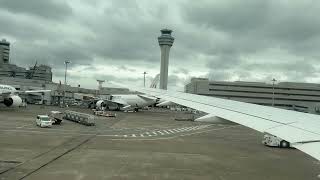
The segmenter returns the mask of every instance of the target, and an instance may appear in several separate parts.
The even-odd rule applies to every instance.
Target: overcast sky
[[[169,80],[169,89],[182,89],[183,85],[189,81],[190,77],[207,77],[213,80],[240,81],[258,81],[269,82],[273,77],[281,81],[320,82],[320,60],[320,22],[318,18],[320,6],[320,1],[314,0],[293,1],[289,0],[270,0],[266,1],[256,0],[217,0],[199,1],[176,0],[172,1],[166,0],[67,0],[0,0],[0,39],[5,38],[11,42],[11,62],[24,67],[29,67],[37,61],[41,64],[46,64],[52,66],[54,79],[57,82],[64,79],[64,60],[71,60],[68,82],[73,85],[80,84],[84,87],[97,88],[96,79],[103,79],[107,81],[115,81],[138,85],[143,85],[143,72],[147,70],[147,85],[152,77],[159,73],[160,65],[160,50],[157,39],[162,28],[172,28],[175,41],[170,53]]]

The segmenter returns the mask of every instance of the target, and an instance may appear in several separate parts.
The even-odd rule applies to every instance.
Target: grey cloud
[[[179,76],[173,75],[169,75],[168,80],[168,86],[174,86],[172,87],[179,85],[179,84],[183,84],[185,80],[185,79],[177,77]]]
[[[205,77],[212,81],[224,81],[229,80],[229,79],[231,76],[230,72],[221,70],[211,70]]]
[[[186,9],[185,18],[189,21],[198,25],[212,27],[216,28],[222,31],[226,30],[232,32],[249,32],[253,29],[263,25],[266,17],[265,16],[268,9],[268,3],[264,1],[257,1],[253,0],[241,1],[238,0],[234,1],[226,0],[228,1],[201,1],[190,7],[187,2],[185,6]]]
[[[208,60],[207,63],[208,68],[215,70],[219,69],[222,70],[232,69],[238,67],[236,66],[240,65],[241,61],[237,55],[227,54],[221,54],[223,55],[219,55]]]
[[[310,63],[303,61],[295,61],[293,62],[289,62],[271,63],[255,64],[251,64],[245,65],[247,66],[242,69],[245,69],[249,71],[267,71],[271,73],[272,74],[284,74],[289,79],[293,81],[301,81],[306,80],[306,78],[312,77],[316,77],[318,72],[311,62]]]
[[[117,67],[118,70],[122,70],[132,72],[136,72],[136,70],[131,68],[128,68],[128,67],[124,65],[121,65]]]
[[[35,44],[24,42],[21,42],[12,44],[13,52],[17,52],[12,55],[11,59],[15,62],[19,62],[19,64],[24,66],[32,64],[36,61],[38,61],[38,63],[50,65],[55,68],[59,68],[64,67],[64,61],[68,60],[71,61],[70,66],[83,65],[89,65],[92,61],[92,57],[86,50],[81,48],[77,45],[73,43],[69,42],[60,42],[50,43],[47,45],[43,45]],[[20,61],[18,61],[23,59],[24,61]]]
[[[17,18],[14,16],[3,13],[1,13],[1,8],[0,10],[0,24],[4,25],[2,27],[1,25],[0,35],[4,36],[7,35],[14,37],[22,41],[29,41],[29,43],[35,40],[44,38],[49,39],[53,34],[47,30],[47,27],[39,23],[37,23],[35,19],[29,18],[27,19],[31,22],[26,23],[24,19]]]
[[[320,2],[314,1],[297,1],[293,2],[272,0],[268,1],[261,1],[249,0],[244,2],[236,0],[237,1],[201,1],[195,6],[185,6],[186,10],[183,15],[184,19],[189,22],[199,26],[205,26],[211,29],[215,29],[219,31],[226,32],[233,40],[233,44],[237,45],[238,49],[243,53],[255,51],[260,51],[266,48],[277,47],[284,48],[290,50],[294,53],[301,48],[301,43],[309,48],[316,49],[315,47],[310,47],[309,44],[315,38],[319,38],[320,22],[314,20],[314,18],[318,16],[318,10],[320,7]],[[227,49],[236,49],[234,46]],[[305,55],[301,50],[300,54]]]
[[[36,58],[39,63],[51,65],[58,76],[63,76],[63,63],[66,59],[73,61],[69,66],[87,65],[102,66],[113,65],[124,71],[133,72],[135,67],[150,69],[158,71],[159,67],[160,52],[157,38],[160,34],[159,30],[165,27],[172,28],[175,41],[170,53],[170,62],[180,65],[175,71],[179,76],[169,76],[170,86],[179,85],[188,78],[191,72],[208,71],[207,77],[219,80],[228,80],[236,77],[247,80],[254,79],[259,75],[266,77],[272,74],[280,74],[303,81],[309,77],[316,76],[317,70],[315,66],[320,56],[318,52],[320,47],[320,22],[316,21],[320,2],[314,1],[289,2],[272,0],[268,1],[249,0],[221,1],[217,0],[205,1],[173,1],[168,7],[167,3],[159,0],[152,3],[128,0],[124,1],[110,1],[96,0],[92,3],[77,1],[48,1],[37,0],[26,1],[10,0],[6,1],[0,0],[0,24],[4,24],[0,30],[0,36],[12,41],[11,50],[11,56],[14,63],[25,66],[32,65]],[[277,49],[280,54],[271,54],[270,49]],[[84,73],[80,72],[75,78],[81,78]],[[106,79],[112,79],[121,80],[107,75]],[[184,68],[184,64],[194,68],[188,69]],[[198,65],[202,65],[203,69],[197,69]],[[94,71],[95,69],[90,68],[86,71]],[[306,59],[302,63],[297,60]],[[180,78],[181,74],[186,78]]]
[[[66,2],[55,0],[30,0],[26,1],[14,0],[0,0],[0,7],[1,9],[5,9],[13,13],[18,14],[26,14],[40,17],[48,19],[54,19],[59,20],[63,19],[72,14],[72,9]]]
[[[190,70],[183,68],[179,68],[173,71],[174,74],[179,74],[179,73],[187,75],[190,73]]]

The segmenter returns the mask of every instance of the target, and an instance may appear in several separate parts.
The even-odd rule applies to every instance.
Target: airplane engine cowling
[[[4,104],[8,107],[17,107],[21,105],[22,104],[22,100],[19,96],[15,95],[11,96],[9,98],[5,98],[4,100]]]
[[[104,106],[104,101],[103,100],[99,100],[98,102],[97,100],[96,107],[100,109]]]

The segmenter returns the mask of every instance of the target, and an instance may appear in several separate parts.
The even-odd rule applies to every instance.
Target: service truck
[[[289,142],[286,141],[276,136],[266,133],[265,132],[262,143],[267,146],[274,147],[288,148],[291,147]]]
[[[58,111],[51,111],[49,114],[49,116],[51,120],[53,123],[54,124],[61,124],[63,117],[64,116],[62,112]]]

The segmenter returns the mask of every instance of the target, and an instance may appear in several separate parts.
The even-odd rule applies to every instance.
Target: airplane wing
[[[139,96],[139,97],[148,101],[155,101],[159,98],[155,98],[154,96],[148,96],[141,94],[136,95]]]
[[[28,90],[26,91],[9,91],[1,92],[0,95],[2,98],[6,98],[10,96],[12,94],[23,94],[36,93],[40,93],[49,92],[52,90]]]
[[[25,91],[16,91],[17,93],[22,94],[36,93],[40,93],[51,92],[51,90],[29,90]]]
[[[172,91],[163,90],[151,88],[131,88],[134,90],[179,104],[185,106],[205,112],[213,116],[231,121],[248,127],[261,132],[271,134],[290,142],[292,146],[306,153],[319,160],[320,160],[320,116],[312,114],[298,112],[270,107],[253,104],[218,98],[198,95]]]
[[[114,99],[110,100],[105,100],[103,101],[108,101],[109,102],[118,104],[124,106],[128,106],[128,103],[122,99]]]
[[[0,95],[4,96],[9,95],[12,93],[8,91],[9,92],[0,92]]]

